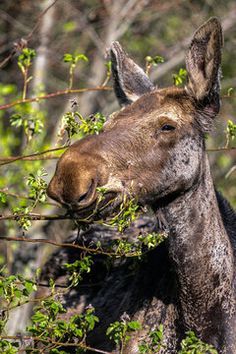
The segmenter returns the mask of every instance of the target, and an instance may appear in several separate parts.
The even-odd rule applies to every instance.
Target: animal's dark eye
[[[166,124],[161,127],[161,131],[171,131],[175,130],[175,127],[171,125],[167,124]]]

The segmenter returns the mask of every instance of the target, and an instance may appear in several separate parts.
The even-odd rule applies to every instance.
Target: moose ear
[[[187,90],[197,101],[208,101],[209,104],[214,103],[215,107],[211,107],[213,111],[218,112],[219,108],[220,77],[221,73],[220,69],[221,59],[221,51],[223,44],[222,28],[218,19],[214,17],[210,19],[199,28],[195,33],[186,56],[186,64],[188,76],[188,81]]]
[[[114,85],[114,90],[118,100],[121,105],[126,105],[131,103],[136,100],[145,93],[149,92],[154,89],[154,85],[151,82],[148,77],[142,69],[131,59],[128,56],[117,41],[112,43],[110,50],[111,59],[112,67],[112,73]]]

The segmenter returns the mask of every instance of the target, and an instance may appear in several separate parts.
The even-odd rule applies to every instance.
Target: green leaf
[[[152,56],[147,56],[145,59],[147,63],[151,64],[155,66],[159,64],[159,63],[163,63],[164,62],[164,58],[162,56],[158,56],[150,57]]]
[[[37,322],[41,322],[47,320],[47,316],[46,315],[41,313],[42,312],[37,311],[31,318],[34,323]]]
[[[227,129],[226,127],[226,132],[233,141],[236,136],[236,124],[235,124],[230,120],[228,120]]]
[[[72,64],[76,64],[79,60],[84,60],[82,61],[88,62],[88,60],[87,56],[83,54],[73,55],[69,53],[65,53],[67,54],[64,54],[63,58],[64,62],[68,62]]]
[[[77,27],[77,22],[75,21],[69,21],[63,24],[63,29],[64,31],[70,33],[68,32],[73,32]]]
[[[64,62],[72,62],[73,61],[73,57],[72,54],[67,53],[65,54],[64,54],[63,58]]]
[[[7,84],[3,85],[0,85],[0,94],[4,96],[6,96],[10,94],[16,93],[17,90],[16,85],[12,84]]]
[[[25,282],[23,284],[28,292],[28,294],[31,294],[32,292],[37,290],[37,286],[33,281],[29,280],[25,280]]]
[[[7,202],[7,194],[3,192],[0,192],[0,201],[3,205],[4,204]]]
[[[86,62],[88,62],[88,57],[87,56],[83,54],[78,54],[80,55],[76,55],[75,58],[75,63],[76,63],[80,60],[82,60]]]
[[[20,55],[19,54],[18,60],[18,64],[22,71],[23,71],[31,65],[32,63],[33,58],[36,56],[36,53],[34,49],[28,48],[23,48]]]
[[[128,328],[131,330],[138,330],[142,329],[142,325],[137,321],[131,321],[127,323]]]
[[[178,86],[179,85],[180,85],[185,81],[187,76],[187,72],[186,69],[180,68],[178,73],[177,74],[173,74],[172,77],[173,77],[174,85]]]

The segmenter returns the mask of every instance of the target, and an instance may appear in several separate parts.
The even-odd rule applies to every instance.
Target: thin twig
[[[77,93],[81,93],[93,91],[107,91],[112,89],[111,87],[105,86],[98,86],[89,88],[73,89],[69,89],[61,90],[51,93],[43,95],[25,99],[21,99],[2,105],[0,105],[0,110],[4,110],[15,106],[19,104],[34,102],[38,102],[38,101],[56,97],[58,96],[72,94]]]
[[[117,253],[113,252],[109,252],[101,251],[100,249],[96,248],[90,248],[85,246],[77,245],[79,244],[67,243],[59,243],[55,241],[44,239],[31,239],[23,237],[14,237],[0,236],[0,240],[3,240],[9,242],[15,241],[19,242],[36,243],[49,244],[57,247],[64,248],[69,248],[80,249],[87,252],[92,253],[96,253],[103,254],[111,256],[113,255],[117,256]]]
[[[236,150],[236,147],[222,147],[218,148],[213,148],[207,149],[207,152],[216,152],[225,151]]]
[[[5,220],[18,220],[23,217],[28,219],[29,220],[35,220],[33,221],[41,220],[45,221],[46,220],[61,220],[74,219],[68,215],[44,215],[33,213],[29,213],[27,214],[21,214],[11,215],[13,214],[7,215],[0,215],[0,221]],[[87,221],[83,220],[84,223]]]
[[[226,179],[230,177],[231,174],[235,171],[236,171],[236,165],[232,166],[232,167],[227,173],[225,176]]]
[[[119,258],[121,257],[132,258],[141,256],[140,252],[132,252],[122,253],[118,253],[114,251],[105,251],[102,249],[97,247],[95,248],[86,247],[85,245],[81,245],[70,243],[59,243],[55,241],[44,239],[31,239],[23,237],[16,237],[0,236],[0,241],[13,242],[17,242],[36,243],[47,244],[62,248],[68,248],[79,249],[84,251],[88,253],[96,254]],[[142,256],[148,253],[152,250],[148,249],[147,251],[142,252]]]
[[[45,150],[41,152],[31,154],[27,155],[16,156],[8,157],[4,157],[0,158],[0,161],[4,161],[4,162],[0,164],[0,166],[8,164],[16,161],[23,160],[32,160],[32,158],[42,155],[57,151],[63,150],[69,147],[71,145],[66,145],[59,147]],[[57,158],[54,156],[50,158]]]
[[[82,343],[72,343],[68,342],[62,343],[64,342],[59,342],[48,339],[44,339],[40,337],[27,336],[23,336],[21,335],[19,336],[0,336],[0,339],[11,340],[18,340],[22,342],[22,340],[26,340],[39,341],[46,343],[49,343],[57,345],[55,346],[68,347],[80,347],[84,349],[92,351],[97,353],[106,354],[114,354],[114,352],[109,352],[91,347],[88,346]]]
[[[28,156],[22,158],[22,159],[19,158],[15,159],[15,157],[10,157],[0,158],[0,161],[3,161],[3,163],[0,163],[0,167],[2,165],[5,165],[19,161],[23,161],[21,162],[28,161],[33,161],[50,160],[56,160],[60,158],[60,156],[57,156],[52,154],[48,155],[44,155],[44,156],[40,153],[41,154],[30,157],[26,157]]]

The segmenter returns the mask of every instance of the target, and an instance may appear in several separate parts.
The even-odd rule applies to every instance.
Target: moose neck
[[[232,316],[232,312],[235,305],[234,300],[234,291],[233,287],[234,267],[233,253],[229,238],[224,227],[218,205],[211,175],[207,156],[204,153],[202,164],[202,173],[198,183],[185,193],[175,199],[167,205],[163,207],[161,211],[170,230],[169,241],[169,253],[174,265],[177,276],[180,306],[180,315],[185,329],[191,329],[200,334],[203,339],[208,339],[212,337],[216,327],[223,326],[224,319]],[[215,326],[211,328],[213,322]]]

